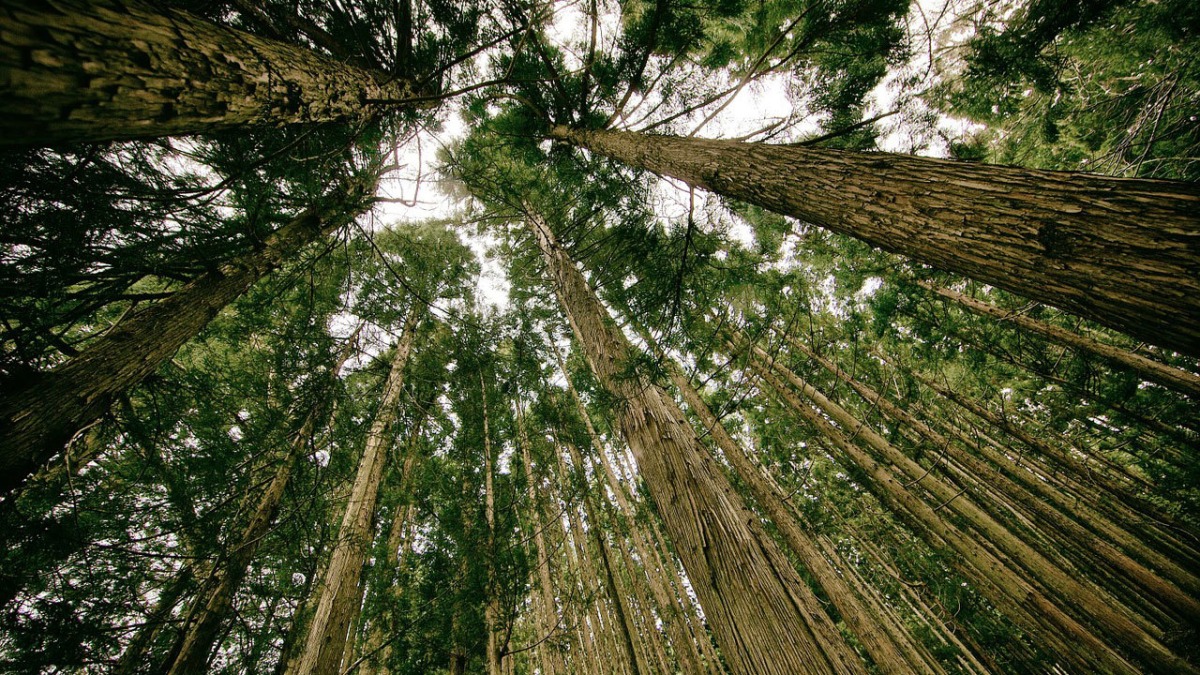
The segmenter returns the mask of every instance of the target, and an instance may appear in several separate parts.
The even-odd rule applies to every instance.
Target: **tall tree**
[[[105,413],[116,396],[142,381],[160,367],[183,344],[205,327],[215,314],[299,250],[346,224],[371,205],[379,171],[367,170],[336,186],[320,204],[309,207],[267,238],[261,248],[244,255],[191,282],[177,293],[134,314],[71,360],[0,397],[0,457],[0,493],[11,493],[30,475],[67,445],[77,434]],[[73,463],[69,454],[62,461]]]
[[[623,375],[633,353],[625,337],[614,329],[590,287],[539,215],[529,213],[527,222],[543,254],[557,297],[596,376],[621,402],[617,418],[678,549],[726,659],[735,672],[858,672],[863,666],[845,645],[790,564],[754,519],[745,517],[745,507],[702,447],[681,412],[661,388],[642,375]],[[797,630],[807,633],[798,639]]]
[[[320,588],[320,594],[300,658],[291,672],[300,675],[335,672],[340,669],[347,639],[354,639],[346,633],[361,608],[360,580],[367,550],[374,534],[375,511],[387,452],[393,440],[391,429],[397,417],[403,389],[404,374],[421,314],[420,306],[414,298],[404,322],[400,338],[394,346],[390,367],[345,509],[336,545]]]
[[[1200,189],[1193,184],[1028,170],[881,153],[853,153],[802,147],[661,136],[615,131],[592,131],[556,126],[549,135],[616,160],[849,235],[940,269],[956,272],[1072,312],[1155,344],[1200,357],[1200,329],[1192,318],[1200,313],[1200,218]]]

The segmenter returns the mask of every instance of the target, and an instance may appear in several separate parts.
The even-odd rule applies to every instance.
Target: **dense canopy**
[[[0,673],[550,674],[1200,673],[1200,15],[1194,0],[718,0],[0,0]]]

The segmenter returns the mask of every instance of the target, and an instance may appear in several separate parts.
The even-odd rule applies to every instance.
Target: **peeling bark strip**
[[[0,497],[13,491],[31,474],[58,453],[73,436],[106,413],[114,397],[140,383],[171,357],[181,346],[202,330],[218,312],[307,244],[321,238],[360,213],[375,188],[373,178],[347,187],[344,193],[318,207],[309,208],[267,238],[264,246],[197,278],[172,295],[135,314],[55,370],[42,374],[25,388],[0,394]]]
[[[1184,183],[1033,170],[879,153],[858,153],[787,146],[645,135],[628,132],[582,131],[558,126],[550,136],[632,165],[815,224],[944,270],[955,272],[1060,308],[1154,344],[1200,357],[1200,186]]]
[[[3,0],[0,4],[0,147],[128,139],[206,133],[248,125],[277,125],[365,118],[381,109],[367,102],[385,100],[397,103],[417,98],[410,83],[351,66],[304,48],[223,27],[181,11],[155,9],[130,0]]]
[[[744,503],[707,451],[680,409],[664,389],[643,376],[629,377],[625,369],[633,348],[612,322],[589,285],[542,219],[530,215],[527,224],[537,240],[562,309],[598,381],[619,400],[616,420],[631,449],[678,553],[731,672],[777,675],[866,672],[862,663],[837,634],[836,628],[786,557]]]

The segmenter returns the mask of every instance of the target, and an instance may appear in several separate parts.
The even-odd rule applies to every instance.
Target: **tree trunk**
[[[874,246],[1064,309],[1151,343],[1200,357],[1200,211],[1200,186],[1184,183],[1032,170],[882,153],[859,153],[790,146],[645,135],[630,132],[582,131],[559,126],[550,131],[552,137],[654,172],[866,241]]]
[[[322,406],[315,405],[309,409],[291,440],[289,450],[279,461],[279,465],[236,544],[218,564],[197,595],[198,611],[191,614],[182,629],[181,641],[174,660],[168,671],[169,675],[198,674],[207,672],[207,662],[222,625],[228,619],[233,600],[261,543],[273,524],[295,466],[308,451],[322,414]],[[348,339],[328,371],[329,378],[335,381],[344,363],[352,354],[356,339],[364,324],[360,324]]]
[[[757,347],[753,347],[756,371],[777,389],[783,385],[764,369],[769,367],[777,371],[837,422],[846,432],[864,440],[904,473],[911,482],[904,483],[847,441],[838,445],[887,492],[887,499],[893,504],[898,497],[906,503],[905,510],[926,521],[930,530],[952,545],[965,544],[959,552],[974,566],[988,567],[987,573],[1001,573],[991,580],[1007,593],[1015,593],[1024,602],[1037,598],[1039,613],[1051,618],[1060,630],[1093,647],[1080,653],[1088,659],[1099,658],[1104,668],[1127,673],[1131,668],[1111,649],[1097,650],[1102,643],[1093,633],[1068,616],[1038,589],[1046,589],[1058,601],[1072,607],[1121,648],[1139,656],[1151,671],[1165,673],[1199,672],[1169,650],[1142,626],[1111,606],[1103,595],[1047,560],[981,510],[963,490],[956,491],[902,454],[875,433]],[[962,541],[971,538],[936,514],[943,506],[955,512],[976,530],[976,538],[1001,551],[1001,555],[1024,571],[1014,570],[996,560],[977,543]],[[831,437],[844,437],[810,409],[796,401],[793,408]],[[936,509],[922,502],[908,490],[913,484],[926,488],[939,503]],[[1028,574],[1030,581],[1025,580],[1017,574]]]
[[[887,417],[908,426],[962,463],[974,478],[1005,493],[1006,501],[1015,505],[1025,513],[1060,534],[1067,544],[1079,547],[1113,570],[1128,577],[1145,593],[1157,598],[1187,622],[1200,623],[1200,605],[1189,594],[1200,592],[1200,579],[1135,539],[1130,534],[1091,511],[1091,505],[1066,498],[1058,491],[998,453],[988,453],[980,446],[976,446],[991,464],[962,451],[947,438],[890,400],[848,374],[798,341],[788,337],[789,344],[817,362],[842,381],[848,384],[866,401],[877,408]],[[1116,545],[1149,563],[1170,582],[1131,558]],[[1089,527],[1070,519],[1071,514]]]
[[[956,303],[975,314],[1007,322],[1079,352],[1084,352],[1118,367],[1133,372],[1145,380],[1165,386],[1200,400],[1200,375],[1170,366],[1114,346],[1108,345],[1088,337],[1048,323],[1027,317],[1017,312],[1008,311],[958,292],[921,281],[919,285],[927,290]]]
[[[425,412],[428,406],[420,405],[420,415],[414,423],[403,462],[399,483],[404,502],[396,505],[388,537],[385,561],[387,571],[400,569],[406,558],[407,551],[411,548],[411,537],[406,534],[415,508],[409,499],[412,477],[418,463],[417,447],[426,421]],[[364,653],[370,656],[367,662],[360,666],[360,672],[387,675],[391,672],[388,664],[392,650],[392,637],[395,627],[379,617],[369,626],[369,635]],[[399,583],[393,583],[382,591],[394,604],[401,600],[404,589]],[[405,555],[400,554],[403,548]]]
[[[687,673],[708,672],[707,668],[701,666],[702,657],[697,642],[690,633],[686,619],[687,609],[667,586],[668,565],[673,565],[673,561],[664,561],[649,545],[645,531],[637,519],[637,513],[625,488],[616,474],[608,457],[601,439],[594,426],[584,403],[574,386],[560,354],[552,338],[548,341],[564,379],[569,394],[589,436],[593,450],[598,458],[608,484],[616,499],[618,508],[628,524],[631,539],[638,557],[645,571],[645,577],[662,615],[661,617],[678,659],[680,669]]]
[[[496,528],[494,470],[494,460],[491,441],[486,389],[482,369],[479,373],[483,426],[485,497],[485,516],[487,528],[486,550],[487,596],[485,607],[485,628],[487,632],[486,647],[487,670],[489,675],[501,675],[502,667],[502,646],[499,642],[500,632],[500,602],[495,564],[496,552]]]
[[[59,0],[26,4],[12,3],[0,10],[0,147],[135,139],[214,132],[254,125],[273,125],[367,119],[382,108],[377,102],[416,104],[420,100],[408,81],[364,70],[305,48],[223,27],[179,10],[163,10],[132,0]]]
[[[836,559],[833,565],[821,552],[786,504],[787,497],[777,483],[764,472],[729,434],[701,397],[677,363],[670,356],[657,352],[665,363],[668,374],[685,401],[749,489],[755,500],[779,531],[784,541],[825,592],[855,636],[859,639],[880,672],[898,675],[915,672],[941,673],[942,669],[907,633],[887,630],[892,626],[877,621],[873,614],[834,566],[848,567],[847,563]],[[658,350],[651,336],[644,334],[649,344]],[[869,593],[870,589],[863,588],[862,593]]]
[[[633,351],[625,337],[611,325],[611,320],[578,269],[560,247],[545,222],[532,214],[527,221],[542,251],[558,299],[593,370],[602,385],[617,398],[617,422],[637,458],[639,468],[661,513],[731,670],[736,673],[811,673],[862,672],[861,661],[844,643],[837,652],[823,652],[815,631],[836,631],[820,607],[806,604],[805,584],[739,497],[702,445],[678,407],[662,388],[642,376],[630,377],[626,370]]]
[[[540,648],[543,669],[546,675],[560,675],[566,672],[561,656],[551,639],[559,630],[558,610],[551,574],[549,552],[546,545],[545,528],[547,524],[542,516],[538,490],[535,479],[524,415],[518,397],[516,415],[518,441],[527,478],[526,495],[531,511],[530,518],[534,532],[533,543],[536,549],[536,573],[538,582],[537,599],[540,603],[539,619],[543,642]]]
[[[309,208],[267,238],[265,245],[197,278],[169,297],[133,315],[65,364],[36,378],[29,386],[0,395],[0,496],[11,493],[31,474],[57,454],[76,434],[105,414],[115,397],[141,382],[170,358],[181,346],[201,331],[218,312],[245,292],[255,282],[295,255],[302,247],[326,235],[364,210],[365,198],[374,193],[375,178],[343,187],[341,193],[321,206]]]
[[[420,312],[418,301],[414,298],[395,352],[376,415],[368,432],[365,447],[351,492],[314,616],[309,626],[305,645],[301,657],[289,675],[321,675],[337,672],[344,651],[348,628],[361,608],[359,586],[366,553],[372,538],[376,503],[387,451],[391,443],[391,428],[396,418],[403,387],[404,371],[412,345]]]

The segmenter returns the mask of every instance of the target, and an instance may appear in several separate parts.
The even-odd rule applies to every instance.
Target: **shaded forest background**
[[[580,0],[60,1],[0,3],[0,673],[31,673],[916,673],[1200,672],[1200,4],[1187,0],[904,3],[897,0]],[[432,200],[438,217],[412,216]]]

